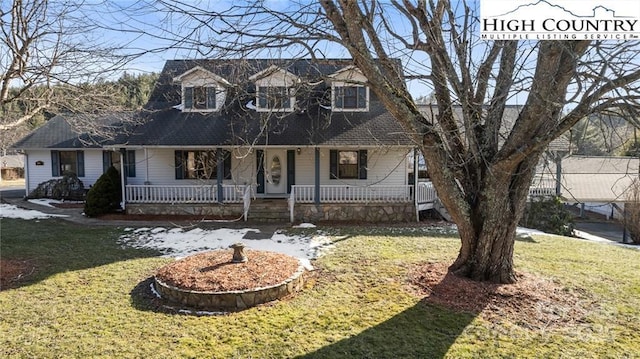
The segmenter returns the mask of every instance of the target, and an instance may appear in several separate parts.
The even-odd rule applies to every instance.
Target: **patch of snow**
[[[69,201],[53,199],[44,198],[40,198],[38,199],[29,199],[28,202],[39,205],[47,207],[55,208],[55,204],[73,204],[84,203],[81,201]]]
[[[525,227],[517,227],[516,230],[516,235],[524,236],[531,235],[540,235],[557,236],[554,234],[550,234],[539,230],[527,228]]]
[[[153,283],[150,283],[150,289],[153,294],[158,298],[162,298],[161,297],[160,293],[157,292]]]
[[[309,228],[316,228],[316,225],[309,223],[301,223],[301,224],[291,227],[294,228],[298,228],[302,229]]]
[[[230,314],[227,312],[221,312],[223,311],[218,312],[204,311],[198,310],[194,310],[178,309],[178,313],[183,314],[195,315],[200,316],[210,316],[225,315]],[[170,309],[176,310],[178,308],[166,307]]]
[[[182,258],[196,253],[218,249],[227,249],[232,244],[241,242],[249,249],[272,251],[289,255],[298,258],[307,269],[312,269],[310,260],[320,257],[334,246],[330,237],[322,234],[298,235],[290,235],[280,232],[276,232],[269,238],[256,240],[242,238],[249,232],[260,232],[259,230],[251,228],[232,229],[228,228],[210,229],[202,229],[198,228],[187,231],[180,228],[174,228],[168,231],[160,227],[152,229],[144,227],[131,231],[127,231],[119,237],[120,244],[131,247],[158,250],[166,257]]]
[[[574,229],[574,235],[579,238],[585,239],[591,241],[603,243],[615,243],[615,242],[586,232]]]
[[[4,204],[0,204],[0,218],[9,218],[29,220],[40,219],[45,219],[53,217],[69,217],[65,215],[47,214],[39,211],[20,208],[14,205]]]

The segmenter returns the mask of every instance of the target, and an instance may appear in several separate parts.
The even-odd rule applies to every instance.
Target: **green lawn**
[[[640,356],[640,251],[556,237],[536,236],[533,241],[517,241],[515,260],[517,269],[552,279],[568,290],[581,291],[595,303],[584,319],[569,326],[529,327],[507,320],[495,324],[473,314],[456,312],[429,305],[407,288],[407,274],[413,264],[429,261],[453,261],[458,250],[459,240],[441,236],[426,237],[413,235],[410,231],[378,231],[374,234],[363,233],[364,229],[339,229],[341,239],[332,252],[315,263],[321,269],[310,287],[295,297],[281,302],[223,316],[189,316],[156,311],[140,296],[154,270],[169,261],[150,251],[121,248],[116,241],[122,231],[114,228],[85,228],[59,220],[30,221],[2,219],[0,225],[2,259],[32,260],[39,269],[18,287],[0,292],[0,357],[56,358],[60,357],[229,358],[368,358],[507,357],[628,358]]]

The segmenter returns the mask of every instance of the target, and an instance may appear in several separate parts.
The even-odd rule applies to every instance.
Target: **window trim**
[[[295,108],[296,101],[295,90],[293,87],[285,86],[260,86],[256,85],[256,112],[293,112]],[[288,102],[289,106],[287,107],[269,107],[269,98],[268,97],[270,89],[273,91],[273,89],[284,89],[284,93],[289,95],[289,97],[282,96],[283,102]],[[261,106],[261,103],[263,100],[267,102],[265,107]],[[264,96],[262,91],[264,88],[267,92],[266,96]]]
[[[222,180],[227,180],[232,179],[231,166],[231,151],[223,149],[192,149],[188,150],[175,150],[174,154],[175,162],[175,180],[217,180],[217,176],[218,172],[217,167],[217,151],[223,151],[223,176]],[[184,165],[188,157],[190,152],[194,152],[194,160],[198,153],[209,153],[216,160],[215,164],[216,168],[213,168],[209,177],[201,176],[187,177],[188,170]]]
[[[122,149],[126,152],[123,153],[119,151],[103,151],[103,173],[106,173],[109,167],[113,166],[120,172],[121,171],[120,162],[124,157],[124,163],[122,166],[124,169],[125,177],[130,178],[136,178],[136,169],[135,150],[126,150]],[[113,160],[112,156],[116,153],[119,158],[118,166],[114,166]]]
[[[332,180],[367,180],[367,170],[368,152],[367,150],[347,149],[331,149],[329,158],[330,156],[329,178]],[[356,152],[357,168],[357,173],[355,177],[340,177],[340,165],[339,160],[341,152]]]
[[[369,86],[362,84],[343,82],[333,82],[332,85],[331,100],[332,110],[336,112],[365,112],[369,111],[370,101],[370,90]],[[364,107],[356,107],[354,108],[344,107],[344,88],[356,88],[356,102],[359,97],[358,90],[363,87],[365,91],[364,103]],[[343,106],[338,108],[336,98],[339,91],[342,91],[342,100]]]
[[[224,90],[214,84],[195,85],[193,84],[182,84],[182,112],[214,112],[219,111],[221,107],[220,105],[219,96]],[[206,103],[205,108],[197,108],[193,107],[194,103],[194,93],[196,88],[205,88],[205,101]],[[187,107],[187,93],[189,90],[191,93],[191,107]],[[214,107],[209,107],[209,100],[213,98],[215,105]],[[212,98],[209,92],[212,88],[214,93]]]
[[[75,153],[76,171],[76,177],[85,177],[84,155],[84,151],[80,150],[51,150],[51,156],[52,166],[51,164],[52,177],[60,177],[64,176],[64,172],[61,167],[62,163],[60,155],[61,152],[70,153]]]

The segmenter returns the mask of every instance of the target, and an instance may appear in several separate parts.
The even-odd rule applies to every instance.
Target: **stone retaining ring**
[[[163,299],[186,306],[201,309],[219,309],[232,311],[243,310],[264,303],[285,297],[301,290],[303,286],[303,274],[305,269],[301,264],[293,275],[281,283],[272,286],[242,290],[218,292],[212,291],[198,291],[182,289],[163,282],[154,276],[155,287],[157,291]]]

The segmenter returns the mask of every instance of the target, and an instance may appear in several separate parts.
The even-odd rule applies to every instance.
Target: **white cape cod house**
[[[144,112],[128,115],[141,119],[114,138],[95,142],[80,141],[68,123],[73,116],[58,116],[14,146],[26,155],[26,193],[45,180],[58,177],[65,171],[74,171],[88,187],[111,165],[119,167],[123,180],[123,202],[126,212],[133,214],[195,215],[230,219],[245,218],[302,221],[332,220],[379,221],[415,221],[417,209],[431,206],[436,194],[429,185],[416,186],[409,179],[409,155],[415,148],[404,130],[369,89],[367,80],[350,60],[303,60],[240,59],[236,60],[173,60],[166,63]],[[106,123],[118,120],[118,115],[100,119]]]

